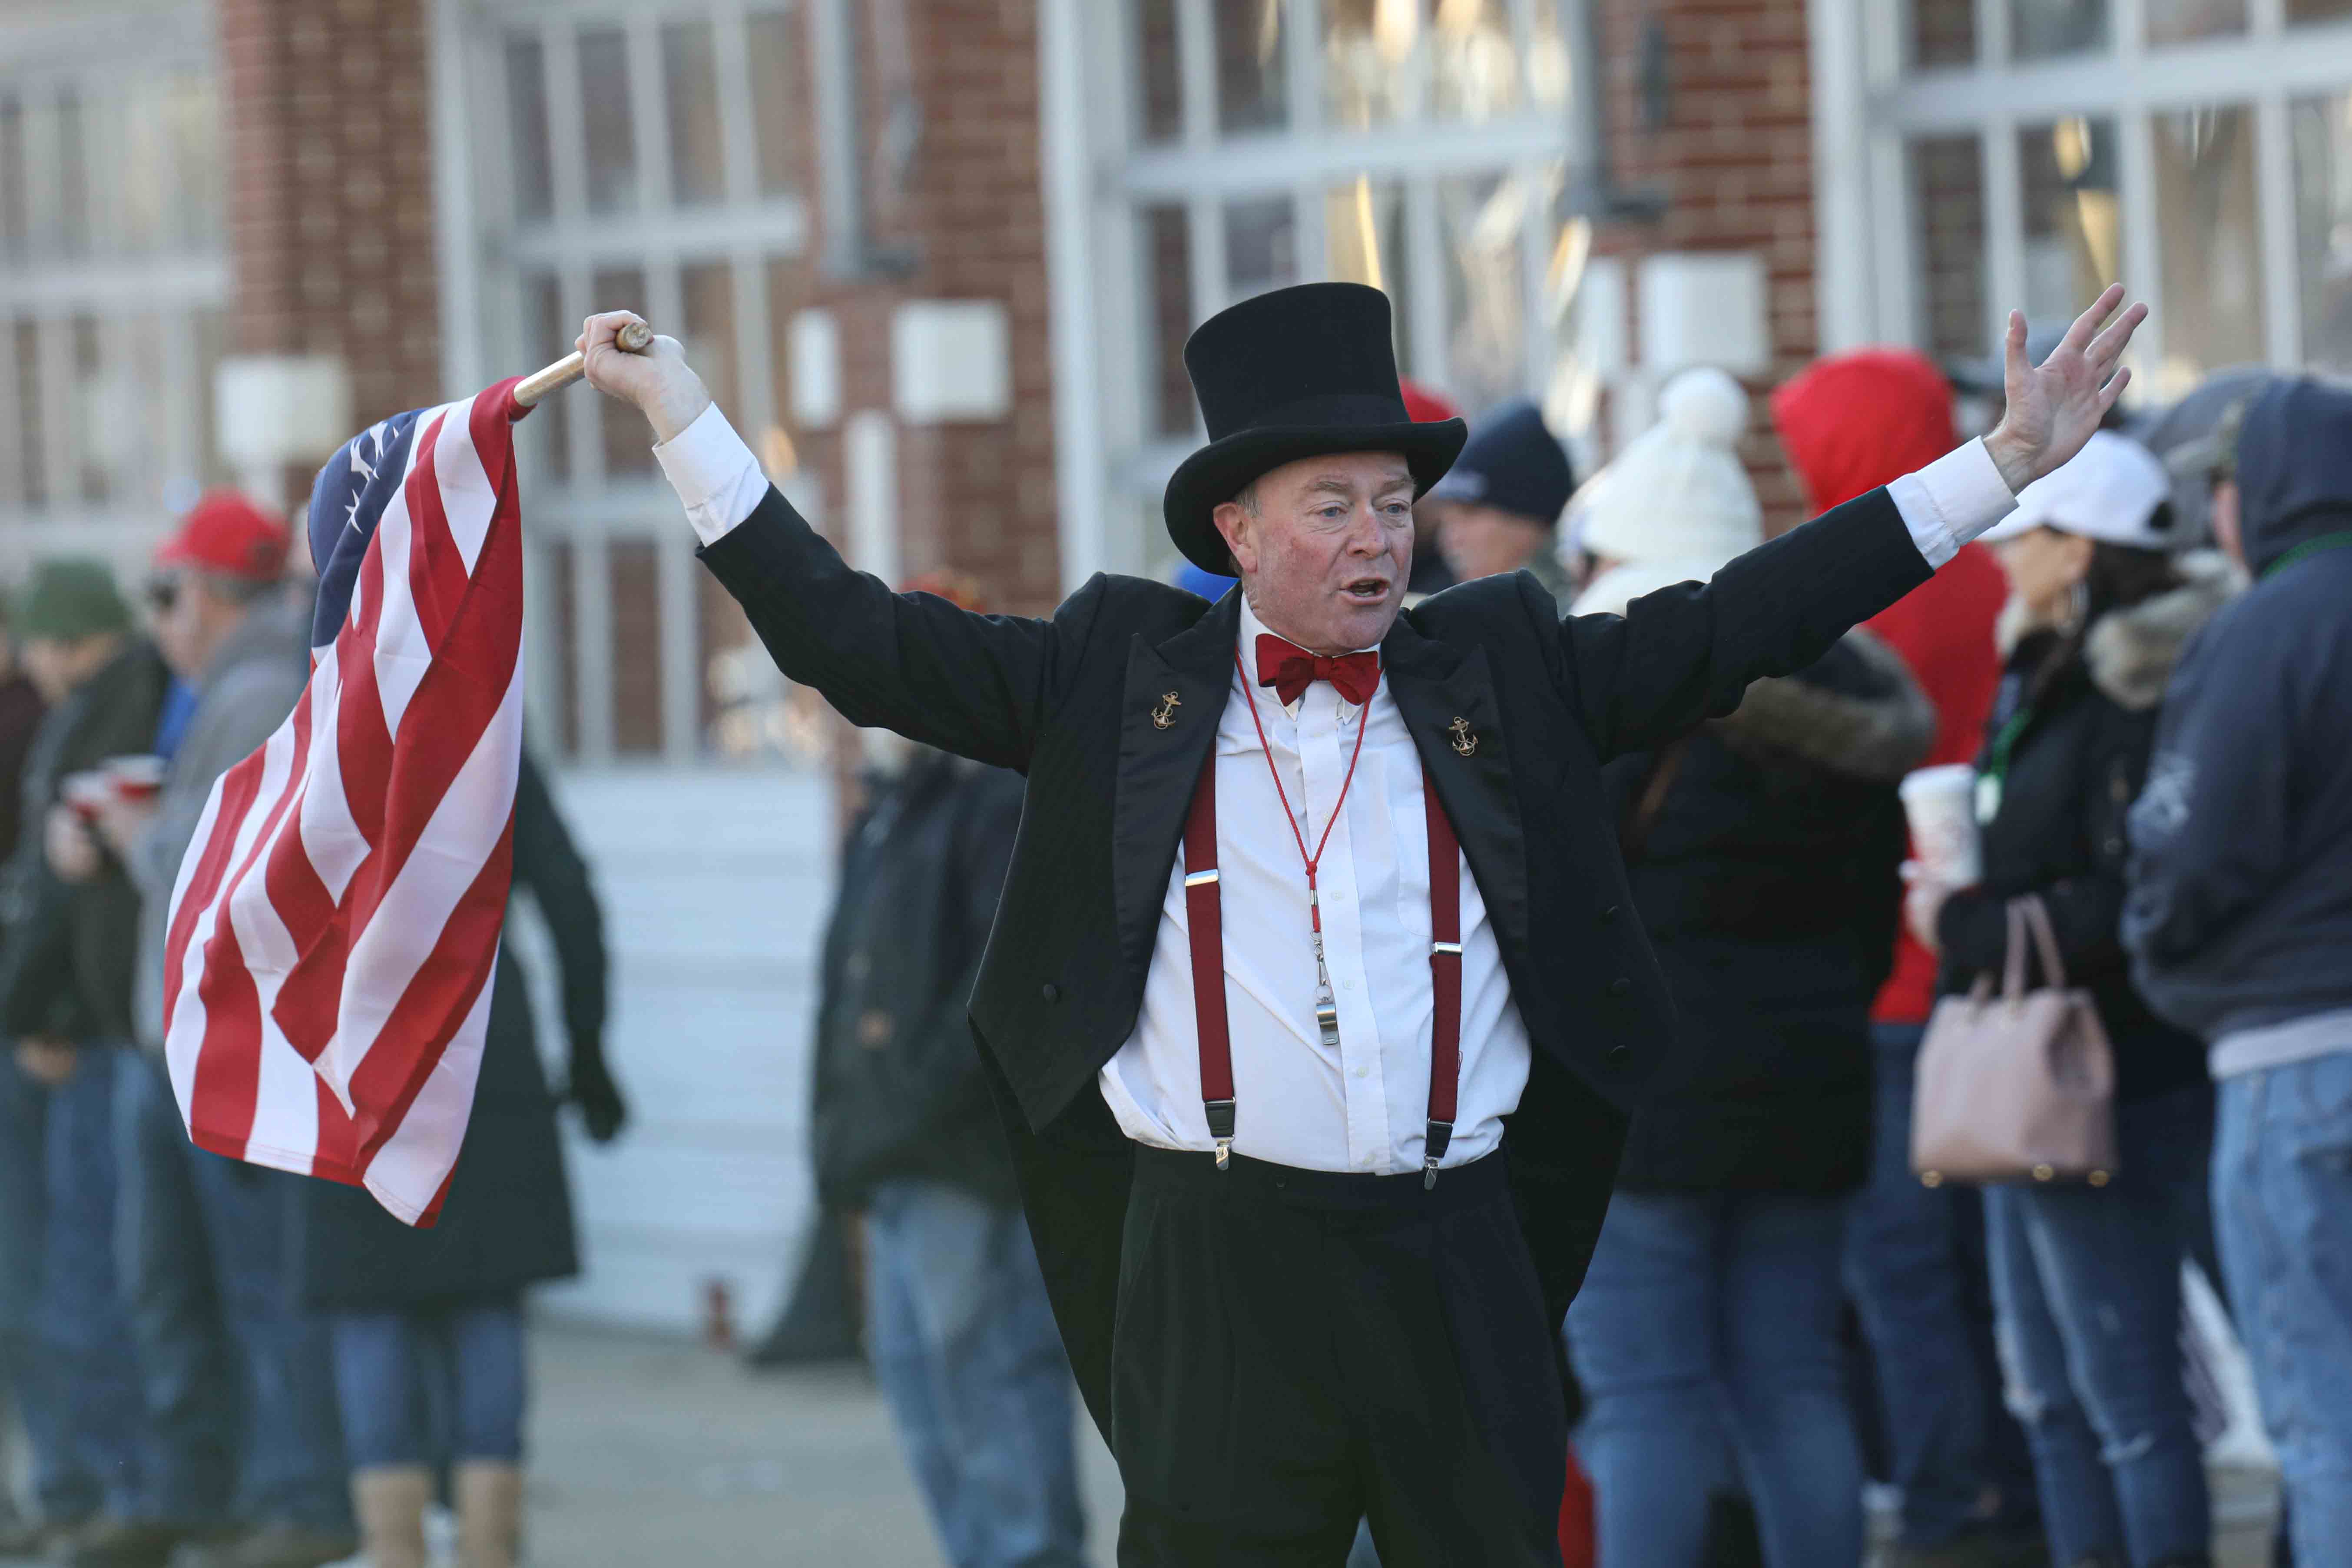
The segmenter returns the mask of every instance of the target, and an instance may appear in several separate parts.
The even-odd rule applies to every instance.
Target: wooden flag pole
[[[577,351],[530,375],[516,384],[512,395],[516,403],[525,407],[534,406],[547,396],[580,379],[584,374],[584,356]],[[629,353],[642,353],[651,344],[654,335],[650,327],[641,321],[632,321],[621,329],[616,340],[618,348]]]

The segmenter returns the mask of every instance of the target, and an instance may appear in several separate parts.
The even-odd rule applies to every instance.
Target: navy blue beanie
[[[1429,493],[1431,499],[1477,503],[1522,516],[1547,528],[1554,527],[1574,488],[1573,472],[1563,447],[1549,430],[1536,403],[1523,399],[1502,405],[1479,423],[1450,470]]]

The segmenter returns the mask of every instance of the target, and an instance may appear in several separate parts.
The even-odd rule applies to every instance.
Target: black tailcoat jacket
[[[1111,1329],[1133,1152],[1095,1087],[1097,1071],[1132,1034],[1187,805],[1230,692],[1239,609],[1148,580],[1098,574],[1044,620],[981,616],[858,574],[772,489],[747,521],[700,552],[788,677],[819,690],[845,717],[1027,776],[1026,802],[1003,896],[970,1008],[1001,1104],[1046,1283],[1084,1396],[1108,1433]],[[1520,1221],[1556,1320],[1579,1287],[1607,1205],[1628,1110],[1674,1040],[1675,1009],[1629,896],[1600,764],[1737,708],[1749,681],[1808,667],[1849,629],[1927,579],[1929,569],[1884,489],[1859,498],[1726,565],[1707,585],[1686,584],[1636,600],[1624,615],[1560,619],[1554,601],[1526,573],[1465,583],[1404,612],[1381,646],[1383,671],[1477,881],[1533,1050],[1529,1080],[1504,1139]],[[1476,740],[1466,756],[1454,745],[1457,719]]]

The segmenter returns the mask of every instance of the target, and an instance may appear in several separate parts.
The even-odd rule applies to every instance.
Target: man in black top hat
[[[1457,582],[1526,570],[1565,607],[1574,587],[1555,552],[1558,522],[1574,488],[1573,469],[1559,441],[1552,435],[1535,402],[1520,399],[1500,407],[1482,419],[1449,471],[1433,488],[1421,506],[1435,519],[1442,551]]]
[[[2009,510],[2014,491],[2074,453],[2124,383],[2116,363],[2142,310],[2094,336],[2122,294],[2111,289],[2039,370],[2011,330],[2009,417],[1993,436],[1621,616],[1567,620],[1524,574],[1465,584],[1400,615],[1416,499],[1444,472],[1465,438],[1459,422],[1413,424],[1399,398],[1385,297],[1358,285],[1312,284],[1253,298],[1199,328],[1185,354],[1213,439],[1171,479],[1164,519],[1187,557],[1241,584],[1215,603],[1149,581],[1097,575],[1045,620],[985,616],[855,574],[767,483],[669,339],[641,358],[614,349],[626,312],[592,317],[582,337],[590,380],[645,410],[711,570],[741,604],[780,667],[853,720],[1027,775],[1024,822],[971,1007],[1066,1347],[1126,1483],[1122,1563],[1339,1565],[1364,1516],[1388,1564],[1551,1564],[1567,1438],[1555,1332],[1598,1236],[1630,1107],[1669,1048],[1675,1011],[1631,903],[1601,792],[1600,763],[1736,707],[1749,679],[1805,666]]]

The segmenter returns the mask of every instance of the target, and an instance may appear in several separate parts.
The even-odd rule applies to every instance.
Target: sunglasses
[[[182,591],[182,584],[175,578],[159,578],[151,581],[145,587],[144,596],[151,608],[159,615],[170,613],[176,605]]]

